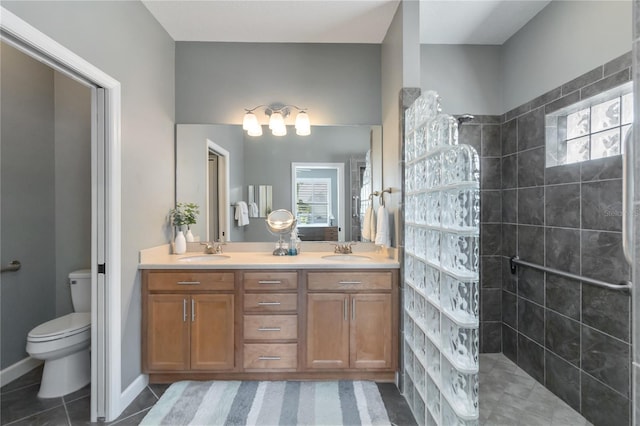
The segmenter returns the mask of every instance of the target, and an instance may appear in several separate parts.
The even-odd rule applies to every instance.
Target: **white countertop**
[[[295,256],[272,256],[273,244],[264,247],[249,243],[230,243],[227,247],[223,246],[223,256],[205,255],[202,250],[192,251],[179,255],[171,254],[169,244],[140,251],[139,269],[396,269],[400,268],[396,249],[376,250],[375,246],[362,244],[359,248],[354,247],[354,256],[343,260],[322,257],[334,255],[333,251],[316,251],[329,246],[308,245],[312,251],[305,251]],[[214,257],[216,260],[207,260]],[[255,248],[264,249],[259,251]]]

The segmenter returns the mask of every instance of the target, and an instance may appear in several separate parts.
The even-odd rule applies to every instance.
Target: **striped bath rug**
[[[377,386],[374,382],[360,381],[302,382],[288,381],[183,381],[172,384],[144,418],[141,425],[317,425],[391,425]]]

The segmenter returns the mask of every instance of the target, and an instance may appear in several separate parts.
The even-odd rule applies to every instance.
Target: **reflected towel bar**
[[[516,273],[516,265],[520,265],[525,266],[571,279],[606,288],[616,290],[629,290],[631,287],[631,281],[623,281],[619,284],[613,284],[599,280],[578,275],[547,267],[526,261],[520,260],[518,256],[514,256],[510,258],[510,266],[512,275]]]

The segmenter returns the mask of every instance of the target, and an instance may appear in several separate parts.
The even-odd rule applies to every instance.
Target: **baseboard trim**
[[[30,357],[27,357],[22,360],[0,371],[0,386],[4,386],[9,383],[10,383],[35,368],[41,365],[43,362],[42,360],[38,360]]]
[[[148,385],[149,381],[149,377],[145,374],[141,374],[135,379],[133,381],[121,394],[120,400],[119,415],[127,408],[144,389]]]

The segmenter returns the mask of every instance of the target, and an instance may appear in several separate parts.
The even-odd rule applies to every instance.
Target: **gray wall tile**
[[[545,228],[537,226],[518,225],[518,255],[522,260],[543,265],[545,260],[544,254],[545,250],[544,242],[545,236],[544,232]]]
[[[565,185],[554,185],[545,187],[545,224],[548,226],[580,228],[580,184],[567,184]]]
[[[505,223],[517,223],[517,189],[511,189],[507,190],[502,190],[502,221]]]
[[[500,353],[502,349],[502,322],[484,322],[481,326],[481,338],[480,345],[481,343],[480,353]]]
[[[629,279],[629,266],[624,257],[622,249],[622,235],[619,233],[595,231],[582,231],[582,275],[592,278],[614,283]]]
[[[619,292],[587,284],[583,284],[582,289],[582,319],[583,323],[627,342],[630,342],[630,320],[631,298],[629,294],[625,292]]]
[[[521,334],[518,334],[518,360],[517,364],[525,371],[540,383],[544,383],[544,348]]]
[[[630,51],[612,60],[604,65],[604,77],[612,74],[623,70],[632,66],[632,52]]]
[[[599,80],[603,77],[603,66],[600,66],[574,79],[567,83],[562,86],[562,93],[567,94],[593,83]]]
[[[552,113],[560,109],[573,104],[580,101],[580,92],[581,91],[577,90],[570,93],[568,92],[563,92],[563,96],[557,100],[548,104],[544,108],[546,114]]]
[[[582,326],[581,363],[583,370],[628,398],[630,387],[630,346],[626,343],[620,341],[586,326]]]
[[[586,99],[623,84],[630,81],[630,69],[625,69],[602,79],[597,82],[585,87],[581,88],[581,98]]]
[[[549,167],[545,169],[545,184],[551,184],[549,185],[576,182],[580,182],[581,176],[581,163],[572,163],[574,164],[563,165],[559,166]]]
[[[521,189],[518,189],[518,221],[521,224],[536,225],[544,225],[544,215],[545,211],[544,207],[544,186]]]
[[[518,331],[539,344],[544,344],[544,308],[518,296]]]
[[[557,314],[552,311],[547,311],[545,318],[545,347],[560,357],[576,366],[580,366],[580,351],[581,327],[579,322]]]
[[[622,221],[622,180],[617,179],[615,180],[599,181],[582,183],[581,203],[582,228],[587,229],[617,231],[621,231]]]
[[[503,290],[502,295],[502,321],[513,328],[517,330],[517,297],[513,294]]]
[[[481,170],[481,187],[483,190],[494,189],[500,189],[502,185],[501,178],[501,158],[490,158],[480,158]]]
[[[512,119],[520,116],[530,111],[531,109],[531,103],[529,102],[524,104],[523,104],[509,111],[505,114],[505,118],[507,122],[508,121]]]
[[[544,185],[545,161],[545,151],[544,147],[538,148],[518,153],[518,179],[517,184],[519,188],[526,187]]]
[[[518,267],[518,296],[522,297],[544,306],[545,296],[545,291],[544,272],[532,268],[524,267]]]
[[[576,367],[567,362],[547,350],[545,356],[545,383],[546,387],[568,404],[576,411],[580,412],[580,370]]]
[[[513,329],[506,325],[502,325],[502,334],[503,354],[513,362],[517,364],[517,332]]]
[[[502,317],[501,306],[502,289],[490,289],[486,288],[481,291],[481,301],[482,305],[481,312],[481,321],[501,321]]]
[[[515,154],[509,155],[502,158],[502,168],[501,172],[502,176],[502,189],[516,188],[518,185],[518,173],[517,169],[518,165],[518,156]]]
[[[580,231],[571,229],[559,228],[546,228],[546,242],[545,265],[549,267],[563,271],[580,274]]]
[[[481,284],[482,288],[502,288],[502,257],[498,256],[481,256]]]
[[[545,140],[545,123],[544,125],[545,113],[544,108],[538,108],[518,118],[518,151],[522,151],[541,146],[544,146]]]
[[[547,274],[545,286],[546,296],[546,307],[562,314],[576,320],[580,320],[581,309],[581,283],[577,281],[571,280],[552,274]]]
[[[583,372],[581,379],[581,402],[582,409],[581,414],[594,425],[599,426],[628,425],[630,420],[630,404],[628,399],[596,380],[589,375]]]
[[[502,191],[498,190],[481,190],[481,223],[502,223]]]
[[[586,162],[580,163],[581,167],[581,179],[583,182],[588,181],[610,179],[618,179],[622,178],[622,156],[618,155],[618,156],[607,157],[599,159],[591,160]]]
[[[472,146],[476,150],[479,155],[481,155],[481,131],[482,127],[480,124],[470,123],[466,123],[459,128],[459,143],[467,144]]]
[[[531,109],[535,109],[541,106],[543,106],[561,97],[562,95],[562,87],[558,87],[536,98],[530,102]]]
[[[508,121],[501,126],[501,142],[502,154],[505,155],[514,153],[518,151],[517,142],[517,120],[513,119],[514,120]]]
[[[485,157],[493,156],[498,157],[502,155],[501,138],[501,126],[498,124],[482,124],[481,147],[481,155]]]
[[[501,224],[483,224],[481,227],[481,255],[501,255]]]

